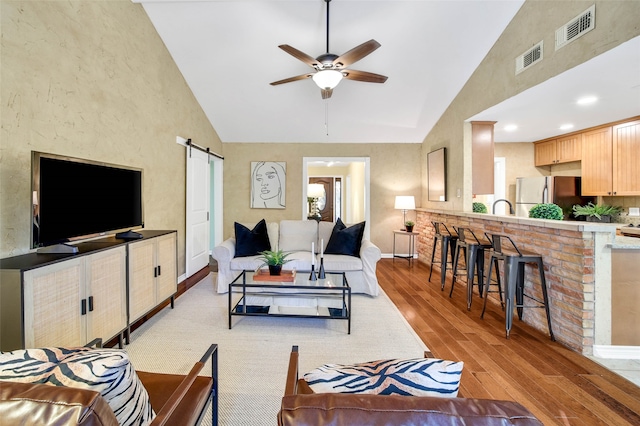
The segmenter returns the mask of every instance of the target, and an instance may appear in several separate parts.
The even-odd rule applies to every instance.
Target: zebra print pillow
[[[382,360],[350,365],[326,364],[305,374],[304,379],[315,393],[357,393],[391,395],[457,397],[463,365],[463,362],[456,362],[431,358],[405,359]]]
[[[135,372],[125,351],[116,349],[97,349],[83,347],[70,349],[58,348],[29,349],[0,353],[0,380],[16,381],[26,383],[36,383],[88,389],[100,392],[113,411],[120,425],[148,425],[155,416],[150,404],[148,394]]]

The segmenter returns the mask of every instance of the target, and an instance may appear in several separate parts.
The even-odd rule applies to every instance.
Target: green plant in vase
[[[573,206],[573,213],[575,217],[585,216],[587,221],[598,222],[603,222],[607,223],[611,222],[611,217],[621,212],[622,208],[618,206],[611,206],[602,204],[594,204],[591,202],[584,206],[576,205]]]
[[[261,257],[257,258],[264,262],[260,267],[267,265],[269,268],[270,275],[280,275],[282,268],[282,266],[292,259],[285,259],[292,253],[288,252],[286,253],[281,250],[271,251],[272,250],[267,250],[260,252]]]
[[[409,221],[405,221],[405,224],[404,222],[406,232],[412,232],[413,230],[414,225],[415,227],[415,222],[413,221],[407,220]]]
[[[563,220],[564,216],[563,212],[561,207],[553,203],[543,203],[533,206],[529,211],[529,217],[534,218],[554,220]]]

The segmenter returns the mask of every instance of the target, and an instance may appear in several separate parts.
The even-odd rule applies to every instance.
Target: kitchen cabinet
[[[613,126],[612,142],[613,146],[613,195],[626,196],[640,195],[640,120]]]
[[[129,244],[129,290],[128,294],[129,302],[129,324],[133,323],[165,301],[171,299],[172,305],[177,288],[177,234],[173,232],[168,234]]]
[[[535,161],[535,166],[542,166],[558,164],[582,160],[582,133],[573,135],[547,141],[534,143]]]
[[[582,195],[623,196],[640,195],[640,120],[637,120],[583,133],[582,186]]]
[[[81,346],[98,337],[108,340],[123,333],[127,326],[126,305],[126,246],[118,246],[84,256],[73,257],[41,265],[26,262],[25,268],[3,268],[1,295],[2,310],[0,319],[2,330],[0,345],[3,351],[29,347],[70,346]]]

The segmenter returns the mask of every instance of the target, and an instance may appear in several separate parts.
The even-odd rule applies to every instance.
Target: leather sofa
[[[33,425],[48,425],[65,426],[69,425],[98,426],[117,426],[118,422],[113,411],[100,393],[92,390],[41,384],[0,381],[0,424],[4,426]],[[217,393],[218,380],[217,375],[217,345],[211,345],[202,358],[195,363],[188,375],[167,374],[138,371],[136,373],[149,395],[150,403],[156,414],[150,426],[173,425],[178,426],[195,425],[200,423],[210,400],[212,404],[212,425],[217,425],[218,398]],[[210,357],[212,364],[212,376],[198,376],[202,369]]]
[[[267,222],[267,230],[272,250],[281,250],[291,253],[289,257],[292,261],[283,266],[283,270],[309,271],[311,267],[311,242],[319,254],[315,255],[316,269],[320,259],[320,244],[325,244],[321,249],[325,250],[334,229],[334,223],[310,220],[283,220],[279,222]],[[376,265],[382,256],[379,248],[369,240],[362,238],[359,257],[336,254],[325,254],[323,259],[325,271],[332,271],[345,272],[347,280],[351,288],[352,293],[360,293],[375,296],[379,295],[379,287],[376,275]],[[235,257],[236,249],[236,238],[229,238],[212,250],[212,257],[218,262],[217,285],[217,293],[228,293],[229,285],[243,270],[256,270],[262,263],[257,256]]]
[[[366,394],[314,393],[305,380],[298,377],[298,348],[294,345],[290,357],[284,395],[278,417],[279,426],[346,425],[427,425],[505,426],[509,425],[526,426],[541,426],[542,422],[518,402],[480,399]]]

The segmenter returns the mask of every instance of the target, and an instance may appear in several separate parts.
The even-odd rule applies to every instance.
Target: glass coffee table
[[[348,334],[350,334],[351,320],[351,290],[344,272],[325,272],[325,279],[310,280],[310,271],[282,271],[281,276],[271,276],[263,271],[245,270],[239,274],[229,286],[228,301],[229,312],[228,317],[229,329],[232,329],[232,316],[274,316],[308,318],[317,318],[346,320]]]

